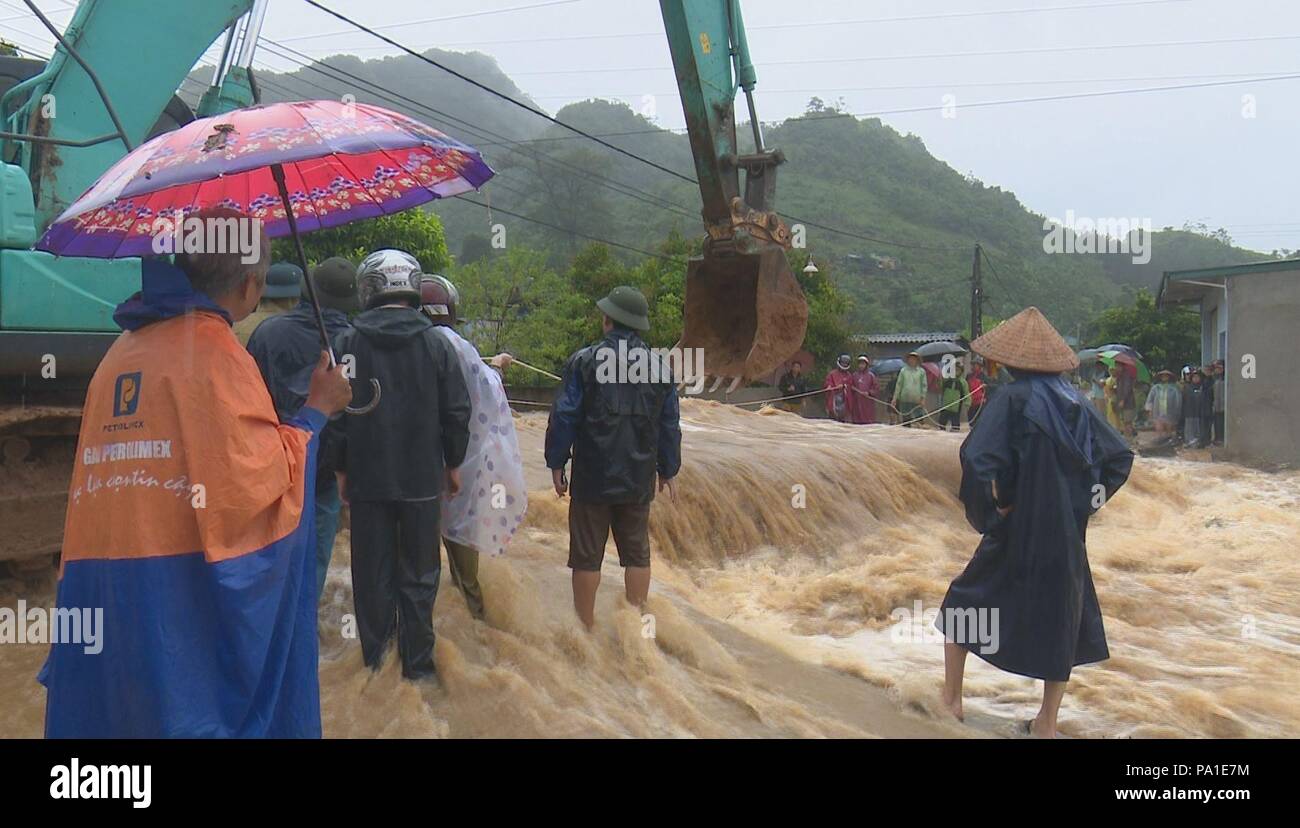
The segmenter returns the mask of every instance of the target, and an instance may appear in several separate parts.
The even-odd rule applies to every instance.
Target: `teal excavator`
[[[250,67],[268,0],[82,0],[62,32],[29,0],[22,0],[58,43],[48,63],[0,55],[0,394],[0,561],[16,566],[46,566],[58,550],[82,402],[89,377],[118,332],[111,316],[115,305],[140,288],[140,259],[109,260],[57,257],[30,249],[47,226],[121,156],[147,139],[201,117],[253,104],[257,89]],[[801,348],[807,321],[807,305],[785,259],[791,232],[773,211],[779,151],[765,147],[753,100],[755,81],[738,0],[660,0],[695,162],[707,233],[702,254],[689,262],[682,346],[703,350],[705,374],[736,383],[769,373]],[[206,50],[225,33],[221,57],[196,113],[175,95],[177,88]],[[754,142],[753,152],[741,154],[737,138],[736,99],[744,90]]]
[[[89,377],[119,330],[110,318],[115,306],[139,288],[141,261],[57,257],[30,249],[45,228],[119,158],[147,139],[193,120],[195,113],[175,95],[179,85],[208,48],[225,33],[223,55],[198,108],[202,116],[253,104],[255,83],[249,68],[268,0],[82,0],[62,32],[29,0],[24,0],[36,22],[47,29],[58,43],[49,62],[0,56],[0,272],[0,528],[0,559],[13,567],[46,566],[60,547],[65,503],[82,402]]]

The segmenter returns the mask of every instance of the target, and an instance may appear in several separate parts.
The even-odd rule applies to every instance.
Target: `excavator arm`
[[[47,226],[117,160],[152,135],[192,120],[193,114],[174,94],[192,67],[224,30],[233,33],[242,21],[250,50],[266,0],[82,0],[62,32],[31,3],[32,25],[44,25],[58,42],[49,61],[6,89],[0,100],[0,200],[0,387],[39,373],[43,354],[60,356],[60,378],[86,377],[118,329],[110,316],[115,305],[139,287],[139,259],[104,260],[57,257],[30,249]],[[241,104],[238,86],[215,78],[227,107]],[[34,385],[47,390],[54,384],[47,381]]]
[[[142,142],[171,100],[179,84],[213,41],[251,9],[254,0],[190,0],[186,2],[157,2],[153,0],[82,0],[61,36],[61,40],[43,71],[8,90],[0,104],[7,132],[53,139],[49,141],[6,140],[4,157],[26,169],[34,189],[38,230],[42,230],[125,153]],[[118,133],[122,135],[85,146],[71,145]]]
[[[752,97],[757,78],[749,53],[739,0],[659,0],[692,149],[702,201],[706,236],[702,256],[692,258],[688,265],[682,346],[702,349],[706,375],[732,379],[732,385],[769,373],[801,348],[807,325],[807,304],[784,255],[791,245],[790,230],[774,211],[777,167],[785,160],[780,150],[766,148]],[[755,151],[742,155],[736,136],[736,92],[744,90]]]

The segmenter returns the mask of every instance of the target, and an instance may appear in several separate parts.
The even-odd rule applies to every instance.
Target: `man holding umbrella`
[[[256,365],[228,328],[256,308],[264,288],[270,237],[292,236],[300,268],[308,267],[298,234],[402,210],[476,189],[494,175],[477,150],[411,118],[370,104],[321,100],[255,106],[201,118],[149,140],[120,159],[46,229],[36,248],[58,255],[119,258],[176,252],[181,273],[147,263],[142,293],[119,308],[116,319],[125,330],[91,382],[65,534],[61,605],[105,608],[105,654],[83,659],[74,645],[55,645],[42,675],[50,692],[46,735],[113,736],[299,736],[320,734],[311,499],[304,500],[305,484],[315,473],[316,432],[349,401],[352,388],[325,353],[296,422],[281,425]],[[328,333],[310,281],[306,281],[324,351],[330,351]],[[355,413],[363,417],[378,405],[378,378],[373,378],[369,402]],[[218,222],[235,232],[235,251]]]
[[[308,485],[314,474],[318,433],[352,398],[349,383],[319,350],[300,408],[283,424],[254,362],[230,329],[257,307],[264,289],[270,244],[261,237],[262,261],[244,262],[237,251],[177,254],[178,269],[154,259],[145,263],[141,291],[118,307],[113,319],[125,330],[101,361],[87,392],[66,521],[57,606],[102,608],[101,651],[72,642],[54,643],[39,679],[47,688],[46,737],[111,738],[208,737],[320,737],[312,502]],[[221,208],[196,212],[201,222],[248,218]]]

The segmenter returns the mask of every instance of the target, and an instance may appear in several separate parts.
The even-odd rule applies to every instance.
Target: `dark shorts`
[[[574,570],[587,571],[600,571],[606,542],[612,529],[621,567],[650,567],[650,553],[648,531],[650,504],[602,504],[571,500],[569,507],[569,525],[570,541],[568,566]]]

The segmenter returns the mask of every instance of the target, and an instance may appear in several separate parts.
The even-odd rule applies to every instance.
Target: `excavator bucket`
[[[705,376],[747,380],[768,374],[800,349],[806,332],[808,309],[801,289],[790,269],[783,250],[775,245],[759,253],[717,254],[691,258],[687,272],[683,335],[679,346],[702,350]]]

